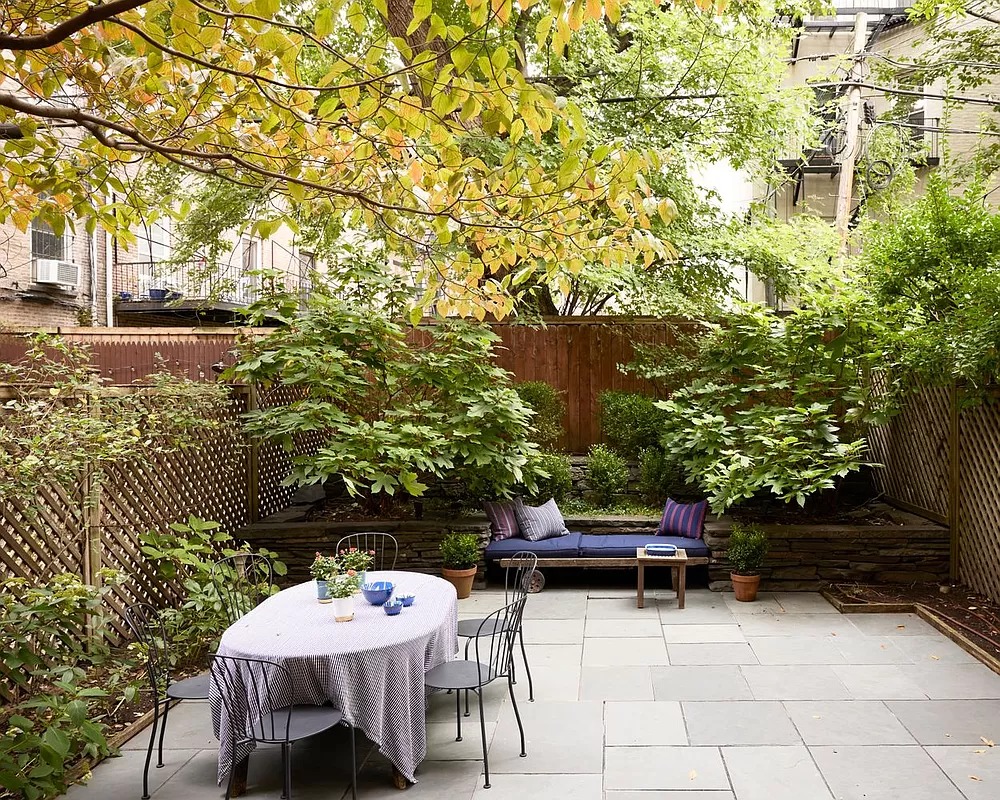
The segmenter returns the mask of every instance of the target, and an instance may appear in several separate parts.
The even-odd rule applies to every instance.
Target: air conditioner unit
[[[36,279],[37,283],[66,285],[75,287],[79,282],[79,266],[73,263],[51,259],[36,259],[35,263]]]

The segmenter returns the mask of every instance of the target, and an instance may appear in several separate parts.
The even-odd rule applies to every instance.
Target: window
[[[142,262],[159,262],[169,260],[171,253],[171,220],[167,218],[160,218],[154,222],[144,225],[139,229],[137,238],[138,260]]]
[[[62,261],[72,261],[72,236],[65,233],[61,235],[56,233],[49,224],[39,219],[34,219],[31,224],[31,253],[32,259],[50,259]]]
[[[244,272],[258,268],[258,244],[257,240],[249,238],[244,238],[241,240],[242,258],[242,267]]]

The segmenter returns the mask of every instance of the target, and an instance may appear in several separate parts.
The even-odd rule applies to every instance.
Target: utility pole
[[[846,146],[840,172],[836,211],[836,229],[839,237],[841,255],[845,255],[847,251],[851,205],[853,196],[855,167],[859,146],[861,114],[861,86],[863,63],[862,56],[866,47],[867,27],[867,14],[862,11],[855,15],[853,52],[854,59],[848,81],[849,89],[848,98],[849,102],[846,120]]]

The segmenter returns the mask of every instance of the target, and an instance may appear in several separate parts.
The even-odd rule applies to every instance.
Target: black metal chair
[[[508,691],[520,733],[521,757],[526,757],[525,737],[512,682],[512,667],[514,639],[519,628],[526,598],[522,598],[498,610],[483,620],[475,637],[471,640],[475,646],[475,659],[455,660],[438,665],[425,674],[425,685],[430,688],[442,690],[453,690],[456,694],[457,741],[462,741],[461,720],[461,690],[473,690],[478,696],[485,778],[484,788],[490,788],[485,716],[482,689],[498,678],[507,678]]]
[[[394,536],[388,533],[380,532],[358,532],[343,537],[337,542],[336,551],[337,555],[343,550],[353,547],[358,549],[367,551],[374,550],[375,554],[372,570],[391,570],[395,569],[398,552],[398,543]]]
[[[289,702],[293,696],[292,677],[283,665],[267,661],[218,655],[214,655],[211,676],[215,692],[221,699],[225,715],[223,723],[228,725],[232,745],[233,761],[230,767],[225,800],[231,797],[239,747],[248,744],[276,744],[281,746],[283,770],[283,798],[291,798],[291,746],[296,742],[324,732],[340,725],[348,726],[351,735],[352,797],[357,799],[357,771],[355,733],[341,711],[331,706],[297,705]]]
[[[526,598],[532,576],[537,567],[537,555],[527,551],[519,551],[512,556],[505,572],[505,606]],[[468,658],[469,645],[474,637],[478,635],[484,621],[483,617],[459,621],[458,636],[467,637],[465,649],[465,658]],[[529,684],[529,701],[534,702],[533,685],[524,642],[522,621],[519,617],[517,633],[522,657]],[[512,682],[516,684],[513,664],[511,664]],[[466,708],[465,715],[469,716],[468,701],[468,694],[466,694]]]
[[[124,617],[137,642],[146,647],[146,667],[153,698],[153,717],[143,774],[143,800],[149,800],[148,771],[155,742],[159,731],[157,768],[163,768],[163,742],[171,700],[207,700],[209,695],[210,676],[208,672],[172,683],[170,676],[169,642],[163,621],[158,611],[148,603],[136,603],[125,608]]]
[[[266,556],[254,553],[237,553],[221,559],[213,565],[210,575],[219,595],[227,622],[230,626],[270,595],[275,576],[272,563]]]

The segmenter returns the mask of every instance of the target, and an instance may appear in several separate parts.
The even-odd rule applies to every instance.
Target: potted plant
[[[760,581],[760,568],[768,551],[768,541],[765,533],[759,526],[753,525],[744,526],[736,522],[733,526],[728,545],[727,556],[731,566],[731,580],[735,596],[738,601],[755,601]]]
[[[357,574],[359,587],[366,582],[366,572],[374,562],[375,550],[364,550],[354,547],[347,549],[341,549],[337,557],[340,572]]]
[[[315,581],[318,601],[322,603],[328,603],[332,601],[329,592],[329,583],[340,571],[335,557],[325,556],[317,551],[310,567],[310,572]]]
[[[469,597],[477,570],[477,566],[480,559],[480,544],[479,537],[472,533],[449,533],[443,539],[440,546],[443,565],[442,576],[454,585],[459,599],[463,599]]]
[[[336,622],[344,622],[351,621],[354,616],[354,596],[358,589],[359,584],[357,574],[344,574],[335,575],[328,583],[328,589],[332,599],[334,613]]]

